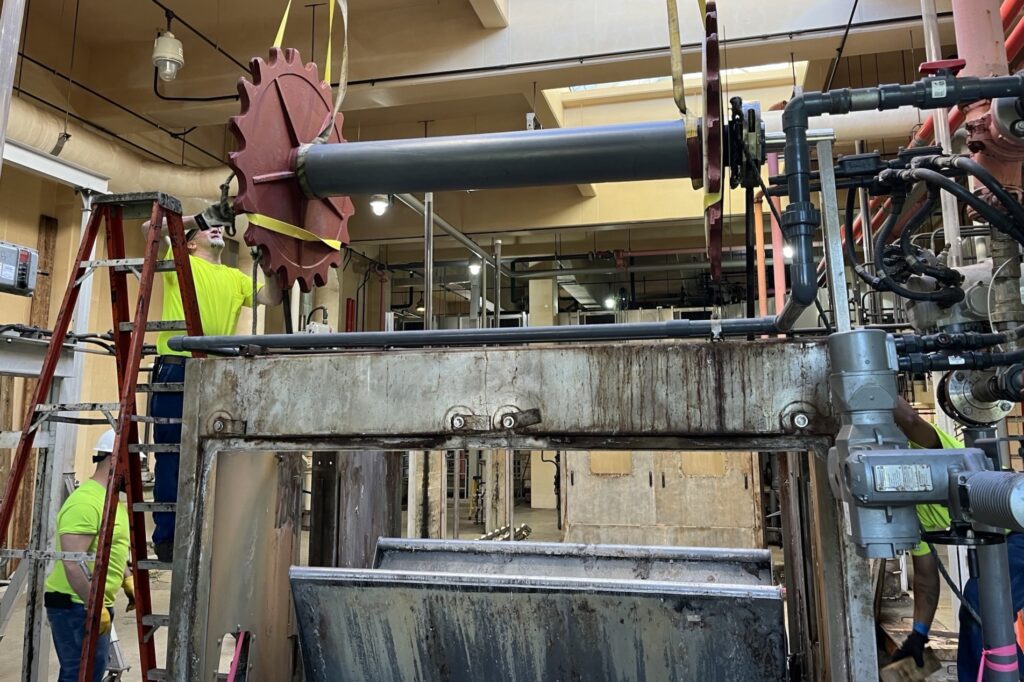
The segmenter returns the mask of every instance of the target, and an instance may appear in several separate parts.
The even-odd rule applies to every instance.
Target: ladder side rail
[[[31,401],[26,407],[26,415],[8,479],[5,485],[0,503],[0,545],[5,544],[14,509],[14,504],[25,473],[34,436],[35,407],[45,401],[50,392],[54,374],[77,301],[82,277],[87,274],[82,262],[90,257],[101,220],[108,214],[109,207],[102,206],[90,216],[76,259],[76,267],[72,269],[69,283],[58,313],[56,323]]]
[[[135,408],[137,376],[141,362],[145,331],[158,253],[162,240],[160,230],[163,222],[164,210],[158,203],[154,202],[147,240],[133,327],[128,348],[122,351],[123,344],[117,344],[117,352],[125,358],[123,362],[123,379],[119,383],[120,410],[117,419],[114,448],[115,468],[108,482],[100,531],[97,538],[96,558],[86,612],[85,631],[79,669],[79,682],[91,682],[93,673],[94,656],[99,632],[100,609],[104,607],[103,600],[119,492],[128,477],[129,459],[129,445],[134,433],[131,417]],[[109,242],[115,253],[107,253],[110,258],[124,258],[122,208],[114,207],[111,220],[107,224]],[[116,320],[117,308],[127,306],[127,281],[125,273],[111,273],[111,293],[116,323],[127,320]],[[147,680],[146,661],[142,661],[142,679]],[[137,568],[137,561],[133,559],[133,568]]]
[[[168,212],[167,218],[168,230],[168,235],[171,242],[172,251],[187,329],[187,333],[192,336],[203,336],[203,330],[194,281],[192,274],[182,218],[179,214]],[[193,357],[206,357],[206,353],[192,352]]]

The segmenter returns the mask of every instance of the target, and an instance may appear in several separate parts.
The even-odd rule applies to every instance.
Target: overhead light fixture
[[[469,265],[469,271],[472,276],[478,276],[481,271],[481,264],[477,261],[472,261]]]
[[[604,304],[605,308],[609,310],[614,310],[616,306],[616,299],[610,295],[605,299]]]
[[[374,194],[371,198],[369,203],[372,211],[377,216],[382,216],[387,210],[390,205],[390,196],[385,194]]]
[[[154,43],[152,62],[157,71],[159,78],[166,83],[172,81],[176,78],[177,72],[184,66],[183,49],[181,41],[177,39],[169,29],[158,35]]]
[[[791,259],[794,255],[794,249],[789,244],[783,246],[783,256],[787,259]]]

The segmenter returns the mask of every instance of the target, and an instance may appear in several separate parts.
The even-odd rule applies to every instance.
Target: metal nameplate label
[[[892,465],[874,465],[875,490],[879,492],[925,492],[932,491],[933,487],[930,467],[926,464],[896,464]]]

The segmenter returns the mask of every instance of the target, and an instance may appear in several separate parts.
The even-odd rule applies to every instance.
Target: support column
[[[373,451],[353,451],[349,452],[320,452],[313,455],[312,495],[310,533],[309,566],[371,568],[378,537],[397,537],[401,535],[400,512],[401,453]]]
[[[846,525],[842,503],[835,498],[829,485],[825,452],[817,452],[812,455],[811,470],[811,494],[817,531],[815,556],[818,569],[817,579],[819,602],[822,606],[819,616],[819,631],[825,632],[827,639],[825,670],[829,670],[827,679],[854,681],[876,679],[878,668],[873,607],[873,589],[869,561],[857,555],[853,545],[844,530]]]
[[[506,449],[490,450],[485,453],[485,532],[489,532],[511,523],[507,501],[508,487],[508,461],[512,454]]]

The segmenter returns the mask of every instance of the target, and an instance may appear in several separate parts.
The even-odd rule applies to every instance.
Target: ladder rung
[[[187,328],[185,320],[173,320],[171,321],[151,321],[146,323],[146,331],[185,331]],[[134,326],[134,322],[122,322],[118,325],[121,332],[129,332],[133,330]]]
[[[167,679],[167,674],[165,669],[156,668],[148,671],[146,676],[148,680],[155,682],[162,681]]]
[[[0,557],[5,558],[33,559],[40,560],[94,561],[96,554],[87,552],[62,552],[50,550],[1,549],[0,552]]]
[[[128,445],[129,452],[137,453],[146,452],[178,452],[180,449],[180,444],[162,444],[141,443]]]
[[[158,512],[175,512],[176,508],[176,503],[141,502],[140,502],[133,504],[133,510],[136,512],[147,512],[151,513]]]
[[[162,570],[171,571],[173,564],[170,562],[162,562],[158,560],[146,560],[137,562],[140,570],[152,571],[155,570]]]
[[[81,425],[104,425],[113,426],[106,418],[85,418],[79,417],[53,416],[52,414],[45,417],[45,421]]]
[[[60,404],[62,403],[48,404],[43,403],[36,406],[36,412],[93,412],[114,411],[120,409],[120,403],[72,403]]]
[[[151,614],[149,615],[143,616],[142,621],[144,625],[157,628],[160,627],[169,627],[170,616],[165,614]]]
[[[125,259],[108,259],[83,261],[81,265],[88,268],[107,267],[111,267],[116,271],[122,272],[131,271],[141,268],[146,260],[142,258],[127,258]],[[173,260],[160,260],[156,262],[156,271],[172,271],[176,268]]]
[[[176,392],[184,392],[184,383],[160,383],[158,384],[137,384],[137,393],[153,393]]]
[[[164,417],[155,417],[144,415],[132,415],[131,420],[135,422],[158,424],[182,424],[182,418]]]

